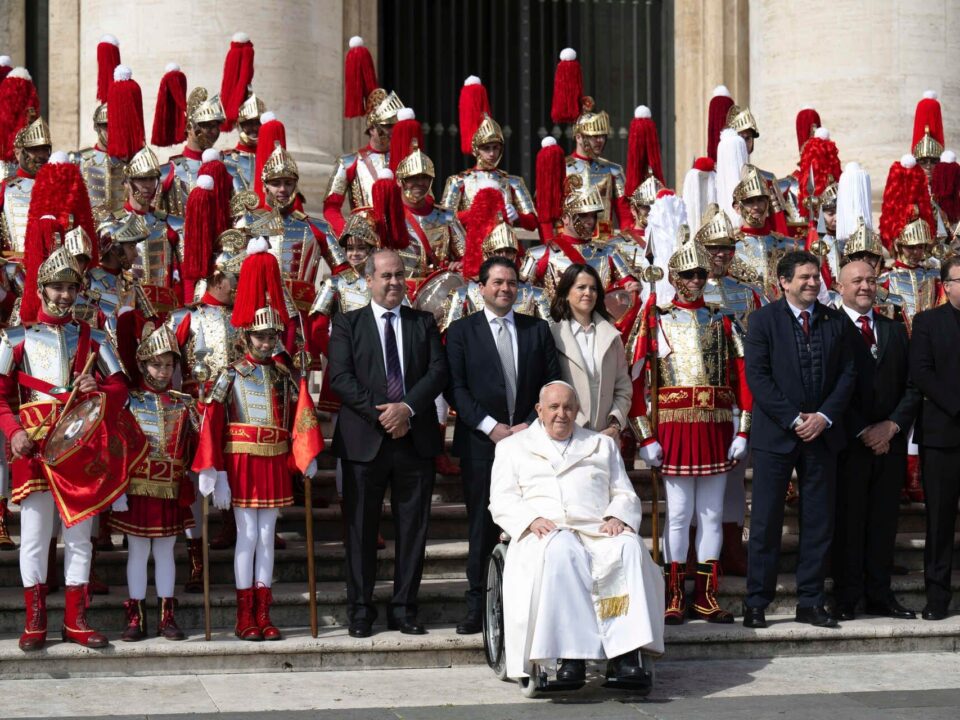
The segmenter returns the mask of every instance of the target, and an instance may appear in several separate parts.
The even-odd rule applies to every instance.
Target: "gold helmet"
[[[694,240],[705,247],[734,247],[736,243],[736,235],[733,227],[726,213],[715,203],[709,203],[706,208],[701,220],[701,226],[694,236]]]
[[[564,190],[563,213],[573,215],[585,214],[595,212],[602,212],[604,208],[603,199],[597,186],[592,184],[587,188],[583,188],[583,179],[577,175],[570,175],[564,182]]]
[[[108,120],[108,112],[107,103],[101,103],[96,108],[93,115],[93,121],[95,125],[107,124]]]
[[[735,203],[759,197],[765,197],[769,198],[766,182],[756,167],[747,163],[742,169],[740,181],[733,191],[733,199]]]
[[[853,255],[861,253],[867,253],[875,256],[879,258],[883,258],[883,246],[879,236],[871,230],[867,228],[863,218],[859,216],[857,227],[847,240],[844,246],[843,253],[843,258],[849,260]]]
[[[734,104],[730,108],[727,113],[726,126],[732,129],[738,133],[750,131],[756,139],[760,136],[759,130],[755,119],[748,107],[740,107]]]
[[[53,250],[40,266],[38,272],[38,289],[42,291],[43,286],[54,283],[62,282],[73,283],[81,285],[83,281],[82,273],[76,259],[66,248],[61,246]]]
[[[511,225],[502,218],[482,242],[482,251],[485,258],[490,256],[498,251],[505,250],[511,250],[518,251],[519,247],[517,236]]]
[[[126,179],[134,179],[159,178],[161,174],[159,163],[156,156],[150,148],[146,146],[136,153],[124,169],[124,175]]]
[[[347,239],[351,237],[358,239],[374,249],[380,248],[381,242],[376,230],[376,224],[370,209],[364,208],[355,211],[351,214],[339,239],[340,245],[346,247]]]
[[[243,229],[230,228],[219,235],[217,239],[217,243],[221,250],[214,260],[214,271],[235,277],[239,276],[241,265],[246,256],[246,246],[248,239]]]
[[[275,308],[269,304],[255,311],[252,323],[247,327],[243,329],[248,332],[259,332],[273,330],[279,332],[284,330],[285,324],[281,315]],[[269,295],[266,301],[270,301]]]
[[[664,189],[664,185],[651,173],[634,191],[630,198],[630,202],[634,207],[643,206],[651,206],[653,205],[660,190]]]
[[[918,218],[905,226],[897,238],[897,243],[901,246],[921,246],[933,244],[933,237],[932,237],[929,224],[922,218]]]
[[[940,155],[944,152],[944,148],[936,139],[931,136],[929,126],[925,126],[923,137],[915,144],[912,155],[918,160],[930,160],[939,161]]]
[[[366,126],[368,130],[375,125],[394,125],[397,121],[397,112],[405,106],[393,90],[389,93],[381,88],[376,88],[369,94],[366,107],[371,108],[366,115]]]
[[[49,127],[46,122],[42,117],[39,117],[29,122],[16,134],[14,142],[14,148],[19,149],[47,146],[52,146],[52,140]]]
[[[238,114],[238,122],[242,122],[257,119],[267,110],[265,103],[260,99],[252,91],[240,106]]]
[[[155,328],[152,322],[147,322],[142,333],[143,338],[136,351],[136,361],[142,362],[167,353],[173,353],[179,357],[181,352],[175,335],[165,324]]]
[[[261,181],[265,183],[270,180],[281,178],[290,178],[299,179],[299,173],[297,165],[293,157],[279,142],[275,142],[275,147],[265,163],[261,175]]]
[[[838,183],[831,181],[822,192],[819,199],[821,208],[836,207],[837,203],[838,187]]]
[[[595,104],[593,98],[586,96],[581,103],[581,114],[577,119],[574,126],[574,134],[580,134],[590,136],[608,136],[610,132],[609,114],[605,111],[595,112]]]
[[[680,225],[678,232],[678,248],[671,256],[668,262],[668,268],[672,276],[684,272],[699,269],[709,273],[711,266],[711,258],[705,247],[695,238],[690,238],[689,228],[685,225]]]
[[[214,121],[219,123],[225,121],[225,113],[219,95],[209,96],[207,90],[202,87],[197,87],[190,93],[187,103],[187,122],[194,125],[201,123]]]
[[[474,157],[478,156],[478,148],[484,144],[498,142],[504,144],[504,136],[500,125],[491,117],[484,112],[482,121],[475,131],[471,140],[471,147]]]
[[[396,169],[395,176],[398,180],[403,180],[418,175],[428,175],[431,179],[435,178],[435,171],[433,162],[418,146],[417,140],[413,139],[411,152],[399,163]]]
[[[64,248],[75,258],[80,257],[91,258],[93,248],[92,241],[83,227],[78,225],[65,233],[63,241]]]

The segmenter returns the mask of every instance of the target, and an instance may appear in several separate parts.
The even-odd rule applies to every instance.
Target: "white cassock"
[[[503,578],[503,595],[507,676],[515,678],[529,675],[532,662],[553,662],[557,659],[608,659],[639,648],[654,655],[663,652],[664,585],[662,575],[637,534],[642,518],[641,502],[627,476],[617,444],[609,437],[576,426],[568,445],[550,438],[538,420],[527,429],[498,442],[492,472],[490,509],[494,522],[511,536]],[[615,538],[599,533],[599,527],[609,516],[618,518],[631,528]],[[552,520],[559,528],[542,539],[526,530],[538,516]]]

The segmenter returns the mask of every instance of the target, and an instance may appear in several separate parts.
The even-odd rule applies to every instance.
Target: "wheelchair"
[[[503,533],[499,544],[493,549],[488,560],[485,589],[485,610],[483,618],[483,641],[486,662],[499,680],[512,682],[507,676],[504,633],[503,590],[503,574],[510,537]],[[551,693],[576,691],[585,686],[586,682],[565,682],[550,678],[551,670],[554,674],[556,669],[554,665],[534,663],[529,677],[518,679],[522,696],[529,698],[541,697]],[[652,656],[640,652],[641,665],[647,677],[644,682],[621,680],[614,677],[606,677],[601,687],[625,691],[636,696],[647,696],[651,691],[655,680],[654,661]],[[604,674],[605,661],[587,661],[588,677],[593,664],[599,674]]]

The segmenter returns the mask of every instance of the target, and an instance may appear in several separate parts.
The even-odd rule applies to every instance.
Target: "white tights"
[[[59,517],[52,494],[48,492],[32,492],[20,504],[21,547],[19,561],[23,587],[30,587],[47,582],[49,546]],[[65,548],[64,569],[66,585],[83,585],[88,582],[92,556],[91,528],[93,519],[88,519],[69,528],[63,527],[63,537]]]
[[[253,586],[254,580],[268,587],[272,586],[272,579],[274,563],[274,537],[276,521],[279,513],[277,508],[262,509],[233,507],[237,528],[237,536],[234,563],[236,589],[247,589]]]
[[[152,550],[154,562],[154,579],[158,597],[163,598],[174,597],[175,571],[174,551],[176,536],[157,538],[149,538],[127,535],[128,547],[127,574],[128,590],[130,599],[142,600],[146,599],[148,560]]]
[[[722,543],[722,513],[724,502],[725,474],[697,477],[663,476],[666,489],[667,511],[665,541],[665,554],[667,562],[686,563],[689,543],[689,528],[695,514],[697,519],[696,544],[698,562],[718,560]]]

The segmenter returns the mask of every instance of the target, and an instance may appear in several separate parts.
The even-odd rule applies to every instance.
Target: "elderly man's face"
[[[536,407],[538,416],[548,435],[555,440],[565,440],[571,436],[573,429],[578,408],[578,402],[574,391],[565,385],[554,384],[545,388],[541,394],[540,402]]]

